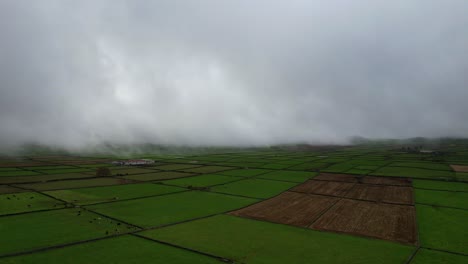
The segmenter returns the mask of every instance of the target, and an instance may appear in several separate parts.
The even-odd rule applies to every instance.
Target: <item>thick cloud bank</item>
[[[104,142],[209,145],[239,145],[302,142],[343,142],[347,137],[357,135],[367,137],[468,136],[468,0],[441,1],[437,0],[275,1],[164,0],[152,1],[86,1],[46,0],[40,1],[2,0],[0,7],[0,146],[30,142],[76,147]]]

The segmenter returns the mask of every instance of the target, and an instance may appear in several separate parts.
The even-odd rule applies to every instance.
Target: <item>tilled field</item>
[[[413,191],[410,180],[402,178],[357,177],[353,175],[326,173],[304,183],[293,188],[289,191],[273,198],[236,211],[230,214],[251,218],[279,223],[335,232],[376,238],[394,241],[407,244],[413,244],[417,243],[417,237]],[[365,184],[357,182],[367,182]]]

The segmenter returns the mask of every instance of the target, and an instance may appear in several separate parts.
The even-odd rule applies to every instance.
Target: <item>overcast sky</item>
[[[468,136],[468,0],[360,0],[286,1],[193,0],[104,1],[0,0],[0,146],[30,142],[71,147],[92,145],[100,142],[208,145],[255,145],[300,142],[343,142],[350,136],[385,138],[460,136]]]

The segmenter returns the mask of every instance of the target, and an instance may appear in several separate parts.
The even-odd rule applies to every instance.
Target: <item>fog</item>
[[[100,1],[2,0],[0,7],[0,147],[20,145],[29,142],[71,148],[80,148],[107,142],[126,144],[152,143],[156,144],[245,146],[303,142],[314,143],[344,143],[352,136],[375,138],[437,137],[446,136],[464,137],[468,135],[468,0],[437,0],[275,1],[228,1],[212,0]]]

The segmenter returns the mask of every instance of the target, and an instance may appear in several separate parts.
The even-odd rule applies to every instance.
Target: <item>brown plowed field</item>
[[[413,197],[413,192],[412,187],[400,186],[373,185],[365,184],[356,184],[351,190],[350,192],[345,195],[345,197],[353,199],[366,200],[372,201],[389,203],[406,204],[410,205],[414,204]]]
[[[458,165],[450,165],[454,171],[459,172],[468,172],[468,166]]]
[[[409,244],[415,244],[417,240],[415,220],[415,211],[413,206],[394,205],[388,204],[383,204],[346,199],[342,199],[334,206],[319,218],[311,227],[315,229],[352,234],[378,238],[388,240],[396,241]]]
[[[383,185],[389,185],[408,186],[412,186],[412,182],[410,178],[406,178],[386,177],[375,177],[367,176],[362,179],[362,183],[372,184]]]
[[[347,182],[352,182],[350,183],[358,182],[358,180],[359,176],[346,174],[342,174],[324,173],[319,173],[321,174],[317,176],[313,179],[320,180],[330,181]]]
[[[336,196],[343,196],[353,187],[355,183],[343,182],[321,181],[314,180],[310,180],[292,189],[292,191],[307,193],[327,195]]]
[[[329,197],[291,192],[286,192],[273,198],[253,205],[230,213],[233,215],[251,218],[273,222],[297,226],[307,227],[315,220],[326,210],[336,202],[340,198]]]

